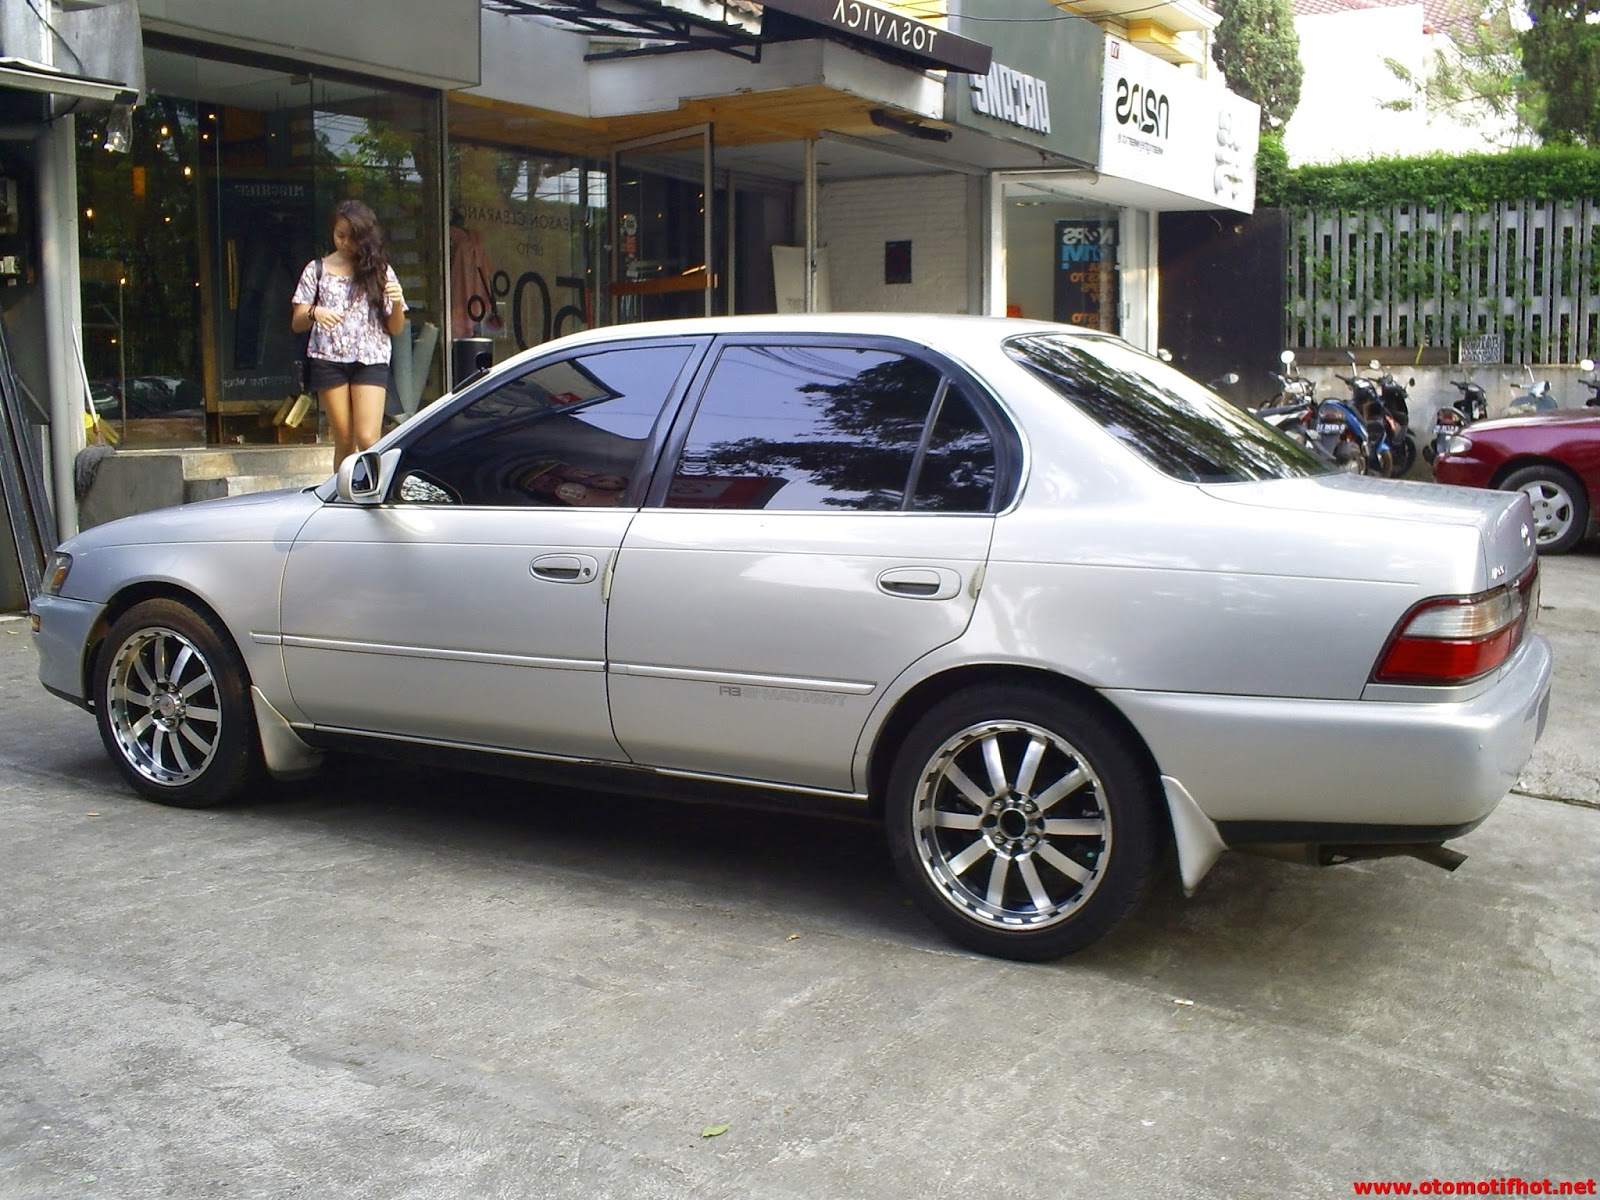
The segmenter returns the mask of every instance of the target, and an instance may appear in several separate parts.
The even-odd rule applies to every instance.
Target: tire
[[[1394,477],[1402,478],[1408,475],[1416,461],[1417,453],[1415,442],[1411,437],[1407,436],[1400,439],[1395,448],[1394,469]]]
[[[1558,466],[1541,465],[1522,468],[1511,473],[1499,485],[1501,490],[1519,490],[1527,494],[1532,505],[1537,549],[1540,554],[1560,554],[1569,551],[1580,542],[1587,532],[1589,519],[1589,501],[1583,486],[1573,475]]]
[[[889,781],[885,812],[889,845],[899,876],[920,909],[954,941],[972,950],[1007,959],[1042,962],[1084,949],[1107,935],[1147,892],[1160,851],[1157,829],[1158,782],[1124,735],[1104,715],[1080,701],[1038,687],[991,685],[960,692],[937,704],[915,725],[898,752]]]
[[[133,788],[147,798],[168,805],[198,809],[241,797],[260,780],[262,769],[259,740],[244,662],[228,634],[210,618],[177,601],[156,598],[136,605],[114,623],[95,660],[93,691],[99,727],[105,748]]]

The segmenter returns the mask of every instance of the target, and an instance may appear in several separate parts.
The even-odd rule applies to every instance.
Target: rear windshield
[[[1297,477],[1326,473],[1329,469],[1318,457],[1240,407],[1235,406],[1169,365],[1120,341],[1041,334],[1018,337],[1006,343],[1006,352],[1152,466],[1175,479],[1200,483],[1236,482]]]

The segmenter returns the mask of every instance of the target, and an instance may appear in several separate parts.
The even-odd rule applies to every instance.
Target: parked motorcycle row
[[[1280,357],[1285,371],[1271,373],[1280,386],[1280,402],[1257,410],[1258,417],[1303,444],[1343,471],[1387,477],[1404,476],[1415,462],[1417,450],[1410,428],[1408,387],[1375,361],[1369,362],[1370,375],[1361,375],[1353,353],[1346,351],[1352,374],[1335,376],[1349,388],[1349,398],[1316,400],[1313,382],[1299,376],[1293,351],[1285,350]]]
[[[1416,441],[1409,427],[1409,390],[1415,379],[1403,383],[1374,360],[1368,363],[1368,375],[1360,374],[1353,351],[1345,351],[1353,373],[1334,375],[1349,389],[1349,397],[1316,399],[1314,382],[1299,375],[1293,350],[1281,353],[1283,372],[1269,372],[1280,392],[1274,403],[1252,410],[1258,417],[1344,471],[1396,478],[1409,473],[1417,454]],[[1489,415],[1489,400],[1483,385],[1470,379],[1450,381],[1460,394],[1451,404],[1436,411],[1431,441],[1422,447],[1422,457],[1430,464],[1446,451],[1450,439]],[[1509,415],[1558,409],[1549,380],[1535,381],[1530,370],[1527,383],[1516,385],[1518,391],[1505,408]],[[1591,392],[1584,405],[1600,408],[1600,377],[1579,380]],[[1595,360],[1583,359],[1579,365],[1587,373],[1596,371]]]

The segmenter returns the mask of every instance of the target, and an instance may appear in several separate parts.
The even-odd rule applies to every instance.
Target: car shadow
[[[277,788],[258,801],[217,812],[237,820],[295,824],[411,857],[416,870],[431,874],[467,864],[474,879],[498,875],[510,889],[531,872],[569,884],[575,900],[719,911],[849,940],[889,943],[888,953],[938,953],[988,961],[952,945],[916,911],[896,879],[880,829],[875,823],[570,789],[359,759],[335,759],[313,780]],[[1321,869],[1238,854],[1225,854],[1194,898],[1184,897],[1172,861],[1164,864],[1143,904],[1107,939],[1076,956],[1023,969],[1085,975],[1223,1009],[1259,1011],[1263,1005],[1315,1010],[1331,1026],[1358,1017],[1378,991],[1391,991],[1397,958],[1418,974],[1417,996],[1426,996],[1439,968],[1429,964],[1442,905],[1454,882],[1434,868],[1404,858]]]

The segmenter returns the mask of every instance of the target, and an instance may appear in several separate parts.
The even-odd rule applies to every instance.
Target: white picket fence
[[[1355,212],[1314,211],[1291,214],[1288,237],[1288,345],[1305,347],[1376,346],[1441,347],[1454,352],[1461,338],[1500,333],[1507,364],[1557,364],[1600,355],[1600,199],[1568,202],[1523,201],[1470,212],[1409,205]]]

